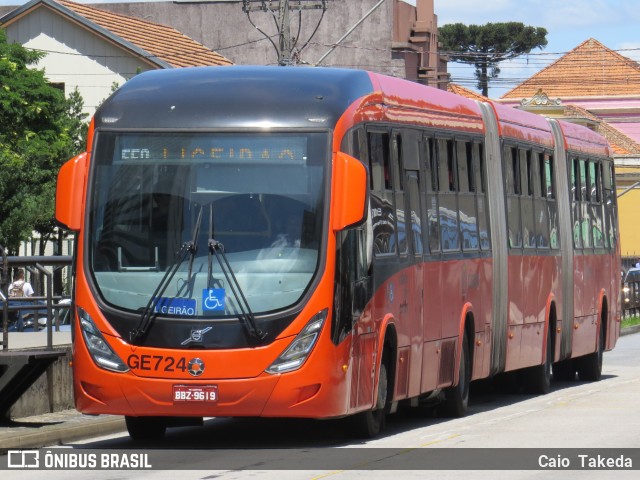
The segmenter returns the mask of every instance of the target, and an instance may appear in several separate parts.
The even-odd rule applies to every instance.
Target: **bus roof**
[[[374,104],[385,111],[379,121],[387,117],[406,123],[425,124],[443,128],[452,128],[482,133],[484,129],[479,108],[476,102],[447,92],[405,80],[360,70],[300,67],[229,66],[225,67],[199,67],[149,71],[133,77],[108,98],[95,114],[95,128],[132,129],[197,129],[312,128],[333,128],[348,108],[356,103],[363,108]],[[404,112],[398,119],[398,112]]]
[[[496,113],[499,129],[500,136],[517,140],[539,143],[553,149],[554,141],[551,126],[545,117],[511,107],[498,104],[491,102]]]
[[[95,115],[95,128],[136,129],[157,129],[280,128],[333,128],[342,113],[356,100],[372,92],[373,88],[368,72],[357,70],[301,67],[297,68],[229,66],[225,67],[199,67],[149,71],[133,77],[104,102]]]
[[[451,129],[471,133],[484,134],[484,127],[481,111],[477,102],[461,96],[439,89],[422,85],[415,82],[374,73],[370,73],[380,104],[385,106],[380,112],[380,120],[386,119],[403,123],[414,124],[443,129]]]
[[[610,156],[609,145],[605,138],[585,126],[565,121],[558,121],[565,138],[565,148],[569,151],[595,155],[606,156]]]

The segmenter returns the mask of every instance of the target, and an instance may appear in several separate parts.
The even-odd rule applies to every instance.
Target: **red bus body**
[[[74,322],[74,385],[77,410],[90,414],[118,414],[130,417],[182,417],[247,416],[333,418],[393,409],[401,402],[414,405],[421,399],[437,397],[463,383],[517,370],[531,371],[555,364],[560,372],[580,373],[583,359],[591,360],[614,347],[620,331],[619,255],[614,195],[605,196],[612,188],[612,166],[606,141],[588,129],[492,104],[482,104],[417,84],[372,73],[357,72],[358,81],[370,82],[370,91],[350,100],[329,130],[332,171],[322,249],[314,282],[298,302],[292,318],[272,340],[236,348],[166,348],[133,341],[110,323],[95,288],[96,280],[90,265],[92,243],[87,237],[92,170],[102,129],[119,127],[92,123],[88,152],[62,168],[58,184],[57,219],[78,233],[74,305],[88,315],[127,371],[112,371],[99,366],[88,349],[79,318]],[[369,270],[360,277],[347,271],[349,229],[358,229],[363,239],[376,232],[374,213],[374,142],[381,139],[390,165],[397,164],[393,188],[386,189],[394,209],[386,220],[394,225],[395,252],[365,251]],[[327,314],[312,351],[297,370],[271,374],[267,370],[319,311]],[[590,200],[574,201],[588,237],[578,249],[572,240],[570,159],[587,172],[595,172]],[[183,401],[174,397],[176,386],[204,386],[216,392],[214,401]],[[239,70],[237,83],[286,78],[290,69]],[[342,159],[337,152],[344,152],[366,166],[364,178],[354,166],[347,181],[344,173],[335,170]],[[511,194],[505,180],[511,167],[521,182]],[[320,101],[310,88],[310,97],[299,104],[300,115],[307,115],[308,104]],[[196,378],[187,367],[197,358],[207,367]],[[206,69],[213,83],[218,74],[233,76],[234,69]],[[387,387],[380,406],[380,370],[384,363]],[[299,81],[326,73],[321,69],[303,69]],[[246,113],[246,128],[258,128],[265,118],[253,118]],[[135,78],[121,89],[120,96],[135,94]],[[280,126],[278,108],[270,106],[272,125]],[[524,172],[536,172],[541,180],[536,187]],[[429,169],[429,158],[438,156],[439,170]],[[446,186],[446,169],[459,174]],[[366,189],[367,181],[371,208],[362,203]],[[112,111],[101,110],[95,118],[111,115]],[[466,350],[469,366],[460,368]],[[433,179],[442,190],[430,191]],[[428,228],[437,224],[438,231],[430,236]],[[176,123],[175,130],[190,128]],[[190,72],[179,73],[188,81]],[[118,114],[127,117],[125,107]]]

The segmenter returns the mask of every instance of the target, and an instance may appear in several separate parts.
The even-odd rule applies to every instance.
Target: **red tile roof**
[[[485,102],[492,101],[488,98],[472,90],[466,88],[454,83],[449,83],[447,86],[447,91],[473,100],[477,100]]]
[[[64,0],[55,0],[59,4],[93,23],[141,49],[173,67],[232,65],[231,61],[171,27],[124,15],[114,13],[89,6]]]
[[[548,96],[561,98],[599,96],[640,95],[640,64],[608,48],[593,38],[590,38],[565,55],[501,97],[503,99],[519,99],[531,97],[541,88]]]
[[[564,115],[567,117],[581,117],[596,121],[597,123],[596,131],[607,139],[614,154],[621,155],[640,154],[640,144],[619,130],[592,114],[586,109],[573,105],[566,105],[564,108]]]

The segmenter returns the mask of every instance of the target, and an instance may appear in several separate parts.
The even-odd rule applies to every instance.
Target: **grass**
[[[633,316],[629,317],[623,318],[621,326],[622,326],[622,328],[628,327],[640,324],[640,316]]]

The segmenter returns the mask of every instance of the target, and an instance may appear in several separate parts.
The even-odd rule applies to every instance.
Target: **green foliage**
[[[621,327],[625,328],[633,326],[640,325],[640,316],[632,316],[628,317],[624,317],[622,320]]]
[[[452,61],[474,65],[476,69],[477,87],[481,90],[483,95],[488,96],[488,85],[491,80],[497,78],[500,72],[498,64],[503,61],[514,58],[527,53],[536,48],[544,48],[547,44],[547,30],[543,28],[527,26],[519,22],[507,22],[505,23],[490,23],[483,25],[465,25],[460,23],[444,25],[438,29],[439,39],[442,45],[442,50],[448,53]]]
[[[63,93],[48,83],[42,70],[31,68],[42,57],[41,53],[30,51],[18,44],[8,44],[4,30],[0,29],[0,243],[12,253],[16,253],[21,241],[29,238],[34,229],[46,236],[52,235],[55,229],[53,221],[55,188],[58,170],[64,162],[83,149],[81,137],[86,128],[83,124],[82,100],[76,91],[67,101]]]

